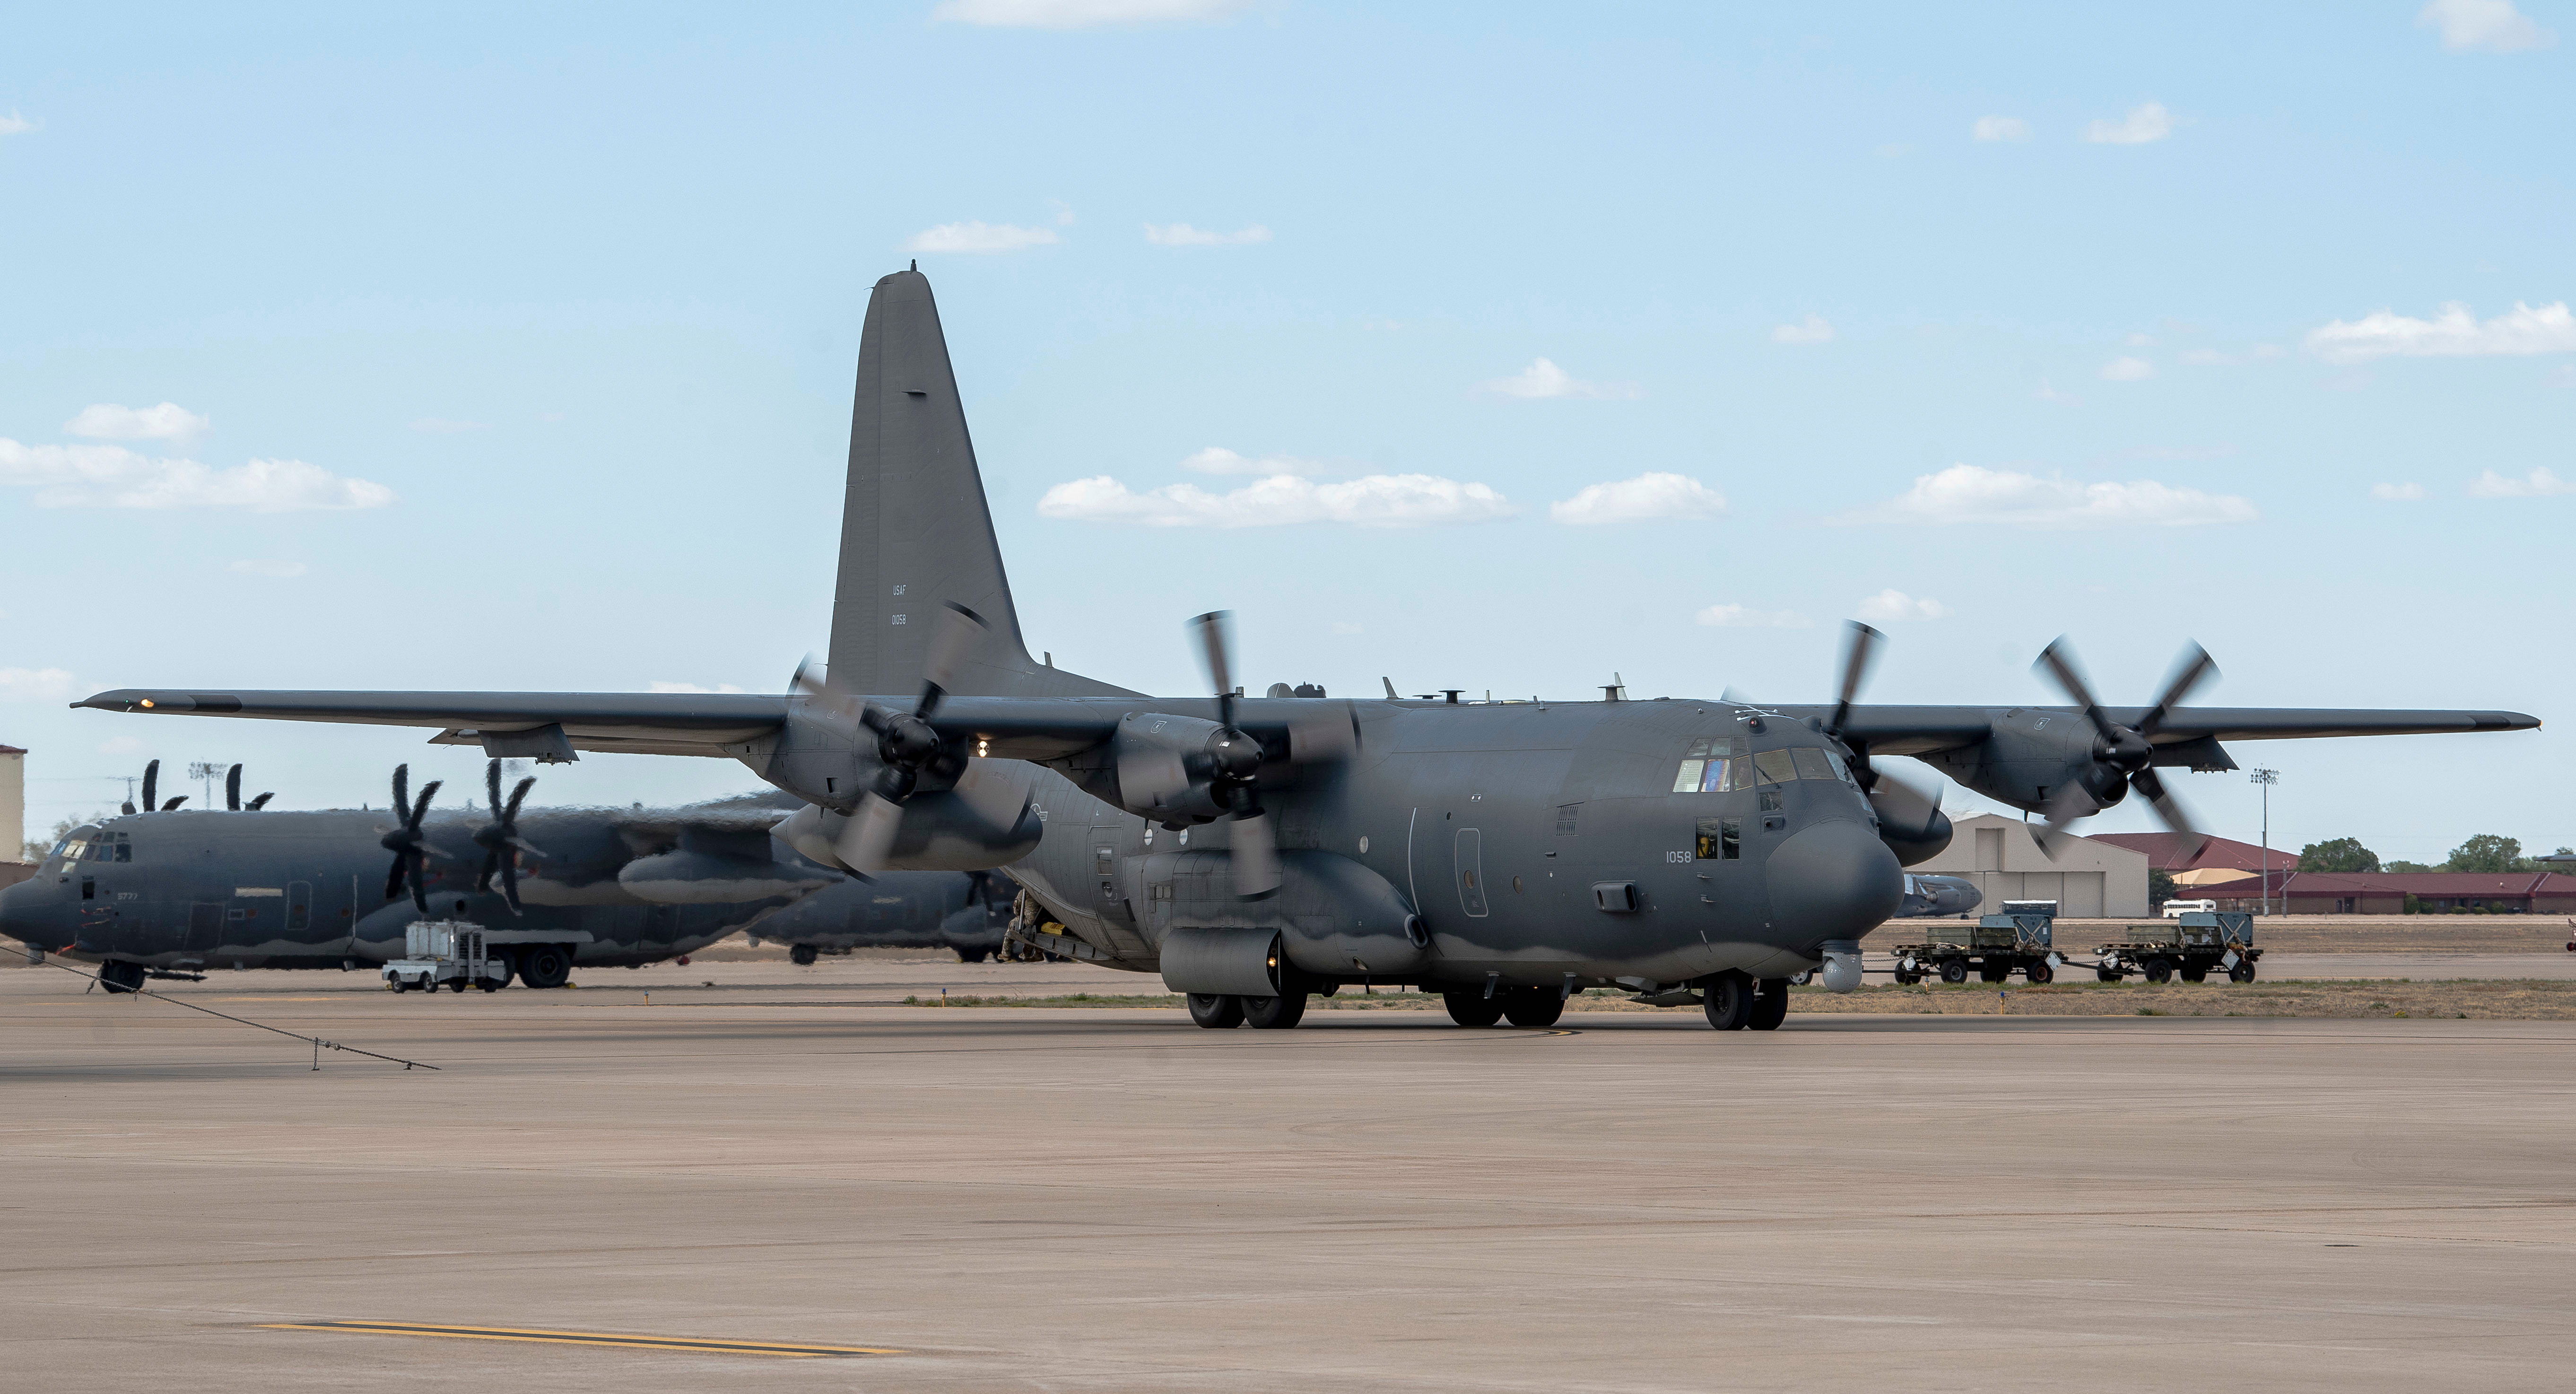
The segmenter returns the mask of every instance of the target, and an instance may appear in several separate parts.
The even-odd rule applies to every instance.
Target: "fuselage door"
[[[291,883],[287,889],[285,929],[291,937],[301,937],[309,930],[312,906],[312,883],[299,881]]]
[[[1463,828],[1455,834],[1455,859],[1462,907],[1468,917],[1484,917],[1489,913],[1481,864],[1481,835],[1479,829]]]
[[[181,947],[183,952],[201,955],[212,952],[220,945],[226,907],[221,902],[190,902],[188,909],[188,928]]]

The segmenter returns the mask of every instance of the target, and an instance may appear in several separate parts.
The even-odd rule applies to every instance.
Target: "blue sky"
[[[2576,4],[1980,7],[1351,6],[1191,0],[925,0],[859,7],[23,10],[0,57],[0,739],[31,748],[31,823],[101,805],[144,758],[244,760],[286,806],[377,799],[395,761],[477,783],[476,761],[401,732],[125,718],[63,709],[65,698],[123,684],[640,690],[655,682],[772,690],[825,638],[852,365],[867,286],[917,256],[937,289],[1031,647],[1130,687],[1195,692],[1180,620],[1234,608],[1252,681],[1580,696],[1619,671],[1634,693],[1822,698],[1845,616],[1875,616],[1894,641],[1869,695],[1885,701],[2051,701],[2027,665],[2064,632],[2114,701],[2143,701],[2187,637],[2219,658],[2212,703],[2512,707],[2552,718],[2572,675],[2565,538],[2576,511],[2576,203],[2565,133],[2576,128]],[[2273,842],[2357,835],[2387,855],[2432,859],[2474,831],[2576,843],[2561,736],[2248,744],[2239,762],[2278,767]],[[541,785],[541,799],[662,800],[743,787],[726,763],[590,756]],[[2212,830],[2253,838],[2255,791],[2234,774],[2179,782]]]

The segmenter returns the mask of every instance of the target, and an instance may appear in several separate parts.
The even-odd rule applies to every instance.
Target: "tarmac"
[[[2,1361],[11,1388],[226,1391],[375,1388],[1034,1390],[2368,1390],[2564,1388],[2576,1292],[2576,1022],[1794,1016],[1780,1032],[1715,1034],[1687,1015],[1582,1015],[1556,1031],[1460,1030],[1435,1013],[1316,1013],[1296,1032],[1198,1032],[1173,1010],[945,1011],[842,1003],[971,967],[1059,983],[1064,965],[950,965],[840,960],[868,993],[745,984],[673,992],[689,969],[585,974],[580,991],[421,996],[314,990],[340,974],[226,974],[177,995],[277,1027],[439,1067],[402,1068],[219,1020],[168,1002],[90,994],[51,970],[0,973]]]

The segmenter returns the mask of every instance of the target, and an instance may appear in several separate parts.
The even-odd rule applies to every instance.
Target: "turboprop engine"
[[[1420,970],[1430,959],[1431,935],[1394,886],[1361,863],[1339,854],[1304,848],[1279,852],[1277,894],[1257,904],[1247,903],[1234,883],[1237,866],[1227,852],[1196,849],[1131,858],[1127,873],[1142,881],[1139,903],[1160,944],[1162,975],[1174,991],[1275,997],[1297,972],[1336,977],[1383,975],[1400,977]]]

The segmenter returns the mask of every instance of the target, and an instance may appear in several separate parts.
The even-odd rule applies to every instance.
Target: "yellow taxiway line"
[[[902,1349],[653,1336],[628,1334],[379,1321],[338,1321],[259,1323],[261,1329],[321,1331],[362,1334],[440,1337],[511,1342],[563,1344],[611,1348],[797,1358],[817,1358],[905,1354]]]

